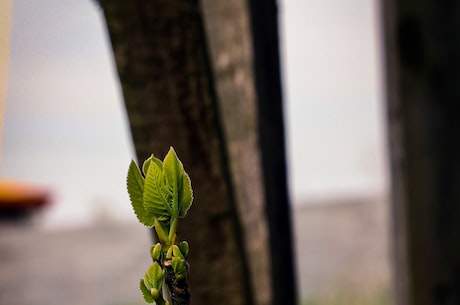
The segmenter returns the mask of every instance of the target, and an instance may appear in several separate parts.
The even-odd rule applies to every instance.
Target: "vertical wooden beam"
[[[409,305],[460,304],[460,243],[458,238],[460,231],[460,141],[458,135],[460,124],[460,4],[456,1],[440,1],[390,0],[383,3],[385,39],[389,133],[393,184],[395,234],[398,304]]]
[[[276,0],[248,0],[252,33],[252,38],[256,94],[258,103],[259,138],[262,155],[262,166],[267,218],[268,218],[272,281],[273,304],[297,304],[297,292],[295,279],[291,213],[290,208],[287,181],[285,138],[280,65],[280,49],[278,19],[278,9]]]
[[[227,143],[230,169],[235,192],[235,196],[243,228],[243,238],[251,276],[251,288],[255,304],[260,305],[267,305],[272,304],[272,278],[270,261],[270,246],[268,238],[268,226],[265,208],[265,197],[259,134],[258,113],[258,103],[256,94],[253,59],[252,36],[247,0],[202,0],[202,4],[207,32],[208,42],[212,60],[220,111]]]

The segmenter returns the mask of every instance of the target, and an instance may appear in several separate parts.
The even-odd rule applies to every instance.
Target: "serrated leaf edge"
[[[153,227],[153,219],[149,218],[145,210],[143,196],[144,198],[144,179],[139,169],[134,160],[131,160],[128,171],[127,180],[127,188],[132,207],[136,216],[141,223],[149,227]]]
[[[154,303],[154,300],[149,289],[146,285],[144,279],[141,279],[140,282],[140,289],[145,301],[148,303]]]

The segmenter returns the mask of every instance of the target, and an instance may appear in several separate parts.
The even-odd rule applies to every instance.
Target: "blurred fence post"
[[[383,1],[383,13],[386,60],[388,127],[392,172],[396,281],[397,300],[399,305],[423,305],[460,304],[460,141],[458,131],[460,127],[460,3],[456,1],[400,0]]]

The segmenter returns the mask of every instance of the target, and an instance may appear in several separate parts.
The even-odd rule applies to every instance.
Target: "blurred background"
[[[94,0],[38,0],[34,1],[13,1],[8,82],[2,134],[0,176],[4,183],[18,182],[45,205],[28,217],[19,217],[20,223],[0,219],[0,304],[140,304],[137,282],[149,260],[145,245],[150,243],[148,232],[136,223],[125,187],[127,167],[134,156],[117,75],[102,13]],[[303,304],[391,304],[387,204],[388,180],[384,129],[379,8],[376,1],[354,0],[345,2],[337,0],[288,0],[279,2],[280,14],[282,65],[290,190],[294,223],[300,299]]]

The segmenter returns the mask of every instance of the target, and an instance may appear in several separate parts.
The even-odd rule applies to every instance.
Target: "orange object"
[[[49,192],[42,188],[31,186],[23,182],[8,180],[0,180],[0,214],[19,214],[31,212],[43,207],[49,203]]]

